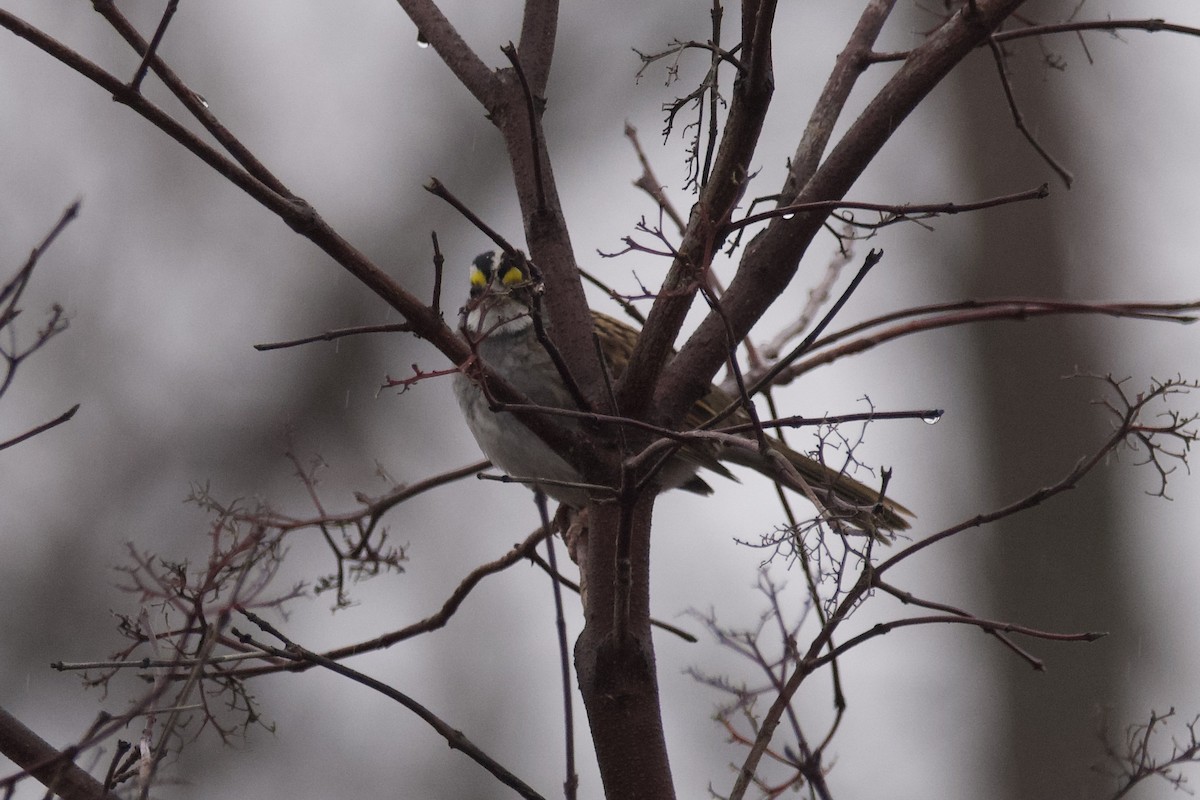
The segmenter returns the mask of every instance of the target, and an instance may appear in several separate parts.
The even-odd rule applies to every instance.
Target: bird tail
[[[793,450],[777,440],[771,440],[774,458],[768,457],[755,450],[733,446],[727,446],[719,456],[723,460],[749,467],[816,502],[827,518],[840,520],[853,527],[886,541],[886,532],[897,532],[909,529],[911,525],[907,517],[915,516],[909,509],[876,490],[836,469]]]

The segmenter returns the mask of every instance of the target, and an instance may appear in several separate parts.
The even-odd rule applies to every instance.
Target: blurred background
[[[71,201],[82,198],[82,214],[39,262],[18,329],[29,338],[53,302],[68,309],[71,328],[24,365],[0,407],[0,441],[81,403],[72,422],[0,454],[0,703],[57,746],[76,741],[102,708],[117,712],[144,687],[132,673],[116,679],[107,698],[47,664],[102,658],[118,646],[114,613],[137,614],[137,599],[116,589],[129,546],[173,559],[204,558],[207,516],[184,500],[198,483],[222,500],[262,500],[297,516],[313,511],[284,453],[325,460],[320,495],[329,510],[354,509],[353,493],[420,479],[479,458],[442,378],[402,394],[379,388],[385,377],[446,366],[433,349],[402,335],[362,337],[260,354],[251,345],[355,325],[399,321],[393,313],[314,247],[101,90],[7,32],[0,47],[0,275],[13,274]],[[891,577],[917,595],[1047,630],[1110,632],[1095,644],[1026,643],[1048,668],[1040,675],[988,637],[963,627],[906,628],[877,639],[842,660],[849,712],[832,747],[834,795],[909,798],[1109,797],[1116,783],[1094,771],[1104,761],[1100,735],[1176,707],[1179,725],[1200,713],[1198,479],[1180,470],[1170,478],[1171,502],[1149,496],[1157,476],[1126,452],[1073,491],[1002,525],[972,531],[912,559]],[[1081,300],[1190,300],[1200,295],[1191,230],[1199,215],[1199,40],[1137,31],[1014,43],[1009,67],[1027,124],[1077,179],[1068,191],[1013,128],[989,52],[977,52],[910,118],[849,195],[858,201],[965,202],[1051,184],[1048,200],[885,229],[872,243],[887,255],[838,320],[843,325],[906,306],[1015,294]],[[429,233],[436,230],[448,259],[446,309],[456,309],[469,260],[489,243],[420,186],[433,174],[506,236],[520,239],[520,219],[498,134],[394,3],[210,0],[182,4],[160,52],[231,130],[350,241],[419,295],[432,291]],[[1133,393],[1155,378],[1200,377],[1196,328],[1113,319],[1064,318],[994,323],[907,338],[809,375],[780,394],[788,413],[818,414],[884,409],[945,407],[944,421],[874,424],[857,456],[895,469],[890,492],[918,512],[917,538],[1050,485],[1108,434],[1099,382],[1063,379],[1076,371],[1127,377]],[[680,59],[681,83],[667,88],[662,64],[635,82],[639,51],[710,36],[707,3],[617,1],[600,10],[565,3],[545,121],[578,259],[623,292],[657,281],[665,264],[640,255],[602,261],[654,206],[630,184],[641,171],[622,130],[631,121],[678,207],[688,208],[680,137],[661,142],[662,103],[690,90],[706,69],[702,55]],[[329,673],[266,677],[252,686],[276,733],[256,728],[226,746],[204,732],[165,772],[160,797],[506,797],[510,794],[403,710]],[[548,797],[561,785],[560,699],[550,589],[542,572],[523,565],[483,582],[446,629],[350,664],[415,696]],[[667,735],[681,798],[727,793],[742,752],[710,718],[724,698],[683,674],[690,666],[756,684],[754,668],[709,641],[688,610],[712,611],[728,626],[752,626],[765,606],[753,587],[764,552],[734,543],[769,532],[781,520],[766,482],[747,475],[707,500],[676,492],[657,506],[654,613],[702,635],[700,644],[657,638]],[[353,587],[354,608],[331,613],[329,596],[293,603],[283,630],[317,651],[393,630],[433,612],[470,568],[499,556],[537,526],[533,506],[522,488],[468,480],[429,493],[389,514],[392,541],[407,545],[407,571]],[[776,91],[750,195],[771,195],[861,3],[783,2],[776,31]],[[138,61],[86,2],[7,0],[2,5],[125,78]],[[442,9],[489,65],[504,65],[499,47],[519,35],[519,4],[444,0]],[[814,244],[795,284],[764,321],[760,341],[796,314],[836,247],[830,236]],[[1084,3],[1081,19],[1148,15],[1200,26],[1200,10],[1185,0]],[[916,4],[902,3],[878,43],[881,50],[913,47],[936,20]],[[316,535],[294,539],[283,583],[328,573],[330,561]],[[818,676],[800,698],[814,735],[831,710],[828,676]],[[911,611],[880,597],[852,620],[855,631]],[[895,69],[882,64],[863,77],[841,129]],[[119,4],[148,37],[164,3],[135,0]],[[1079,2],[1029,3],[1029,18],[1057,22]],[[770,565],[798,614],[804,599],[801,576]],[[598,776],[585,755],[581,797],[599,796]],[[1144,784],[1138,798],[1172,796],[1169,784]],[[146,94],[179,110],[152,77]],[[727,41],[735,39],[737,9],[727,9]],[[572,636],[582,623],[570,602]],[[30,782],[16,796],[42,795]]]

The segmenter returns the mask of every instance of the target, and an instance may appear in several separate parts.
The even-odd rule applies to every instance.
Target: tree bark
[[[670,800],[675,797],[662,723],[654,651],[649,621],[649,575],[650,533],[654,496],[646,493],[635,500],[624,515],[618,503],[591,506],[586,563],[585,626],[575,647],[575,662],[581,694],[588,716],[606,800]],[[622,540],[628,542],[628,558],[623,558]]]

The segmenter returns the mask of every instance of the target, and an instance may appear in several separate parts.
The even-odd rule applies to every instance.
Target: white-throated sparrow
[[[471,268],[470,298],[463,311],[463,331],[474,343],[476,354],[496,373],[538,406],[573,409],[577,407],[546,347],[539,341],[531,312],[533,293],[538,288],[524,270],[524,260],[489,252],[476,257]],[[755,449],[706,443],[681,447],[656,476],[662,488],[682,488],[707,495],[713,489],[695,473],[701,466],[731,478],[721,460],[748,466],[818,501],[826,518],[836,518],[867,532],[907,530],[910,511],[867,486],[772,439],[771,444],[803,478],[801,482],[786,474]],[[489,399],[472,378],[461,372],[454,376],[454,390],[463,414],[479,446],[495,466],[509,475],[540,487],[550,497],[579,509],[588,503],[588,490],[578,485],[581,473],[510,413],[493,411]],[[635,328],[593,310],[593,319],[601,349],[614,380],[620,377],[639,335]],[[697,428],[732,399],[715,385],[686,417],[684,429]],[[568,429],[580,430],[578,419],[559,415],[554,422]],[[740,410],[729,419],[731,426],[750,421],[746,412]]]

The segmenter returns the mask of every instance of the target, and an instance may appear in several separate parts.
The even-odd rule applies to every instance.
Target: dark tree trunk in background
[[[991,647],[1001,719],[976,721],[997,731],[992,797],[1033,799],[1105,796],[1111,782],[1088,769],[1102,760],[1098,732],[1102,710],[1118,704],[1135,645],[1120,556],[1119,530],[1109,484],[1122,480],[1120,464],[1092,475],[1080,488],[984,533],[987,551],[976,583],[987,588],[980,614],[1059,631],[1107,630],[1114,634],[1093,644],[1022,643],[1047,664],[1041,675],[1010,653]],[[1102,322],[1060,319],[972,327],[977,353],[974,369],[983,433],[979,459],[988,484],[980,494],[995,508],[1056,480],[1104,437],[1108,420],[1087,402],[1104,394],[1100,382],[1062,379],[1073,371],[1102,372],[1113,367],[1111,351],[1099,337],[1117,329]],[[994,210],[973,220],[977,231],[972,252],[961,252],[943,274],[957,276],[962,296],[1016,295],[1079,299],[1081,291],[1090,299],[1087,263],[1074,263],[1059,239],[1065,220],[1053,195],[1046,201]],[[951,78],[957,113],[944,121],[955,130],[970,177],[967,194],[984,197],[1050,182],[1054,196],[1068,191],[1031,149],[1011,123],[992,58],[982,52]],[[1043,64],[1034,45],[1028,43],[1012,61],[1014,88],[1029,126],[1061,163],[1080,167],[1079,181],[1090,179],[1084,170],[1102,168],[1082,155],[1088,127],[1069,107],[1060,75]]]

